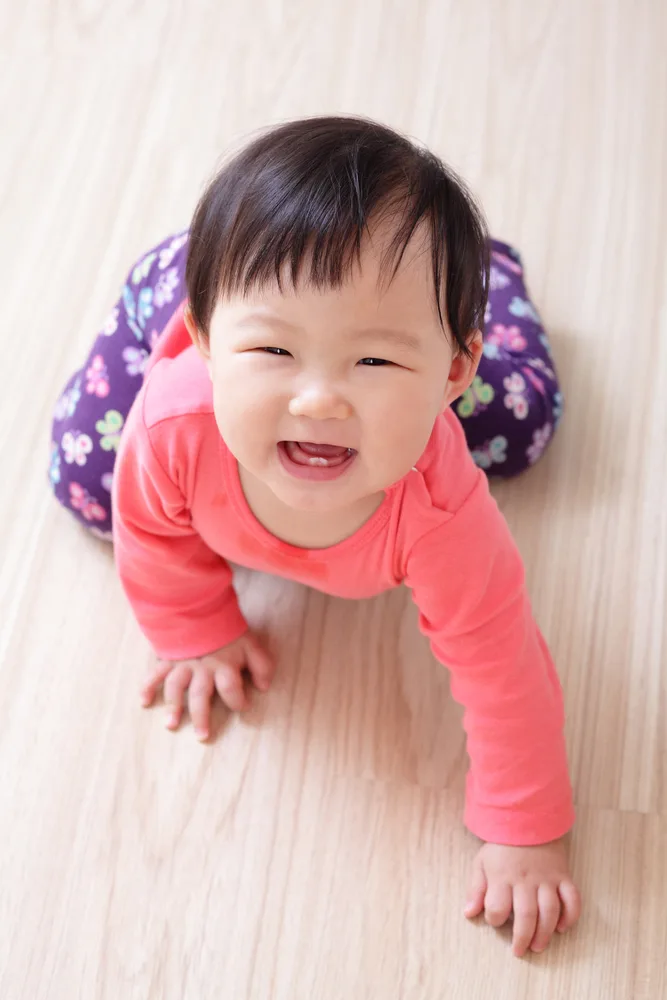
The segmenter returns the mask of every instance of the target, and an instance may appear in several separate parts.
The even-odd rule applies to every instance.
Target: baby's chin
[[[357,509],[362,516],[368,513],[368,508],[381,503],[387,491],[396,483],[396,479],[384,484],[368,484],[366,488],[359,488],[359,484],[327,483],[309,483],[302,487],[297,483],[280,480],[267,484],[278,500],[297,514],[323,515],[322,517],[349,514]]]
[[[351,495],[345,495],[345,491],[332,491],[331,488],[327,489],[327,484],[318,484],[317,488],[304,489],[296,487],[272,484],[270,489],[281,503],[296,513],[305,513],[331,515],[348,510],[356,504],[360,504],[366,499],[355,494]]]

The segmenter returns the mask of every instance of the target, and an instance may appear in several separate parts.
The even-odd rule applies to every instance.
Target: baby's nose
[[[348,418],[351,414],[351,406],[341,394],[329,388],[312,386],[296,394],[290,402],[288,408],[291,415],[297,417],[305,417],[319,420],[334,419],[343,420]]]

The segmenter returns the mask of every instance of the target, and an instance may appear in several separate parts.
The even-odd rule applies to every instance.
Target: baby
[[[329,117],[291,122],[263,133],[224,167],[205,190],[188,235],[171,238],[136,265],[84,368],[67,385],[54,420],[51,477],[58,498],[91,528],[113,532],[118,571],[136,618],[159,658],[141,693],[146,707],[163,686],[169,728],[178,728],[186,701],[197,737],[207,740],[214,693],[234,712],[248,705],[245,675],[260,692],[269,689],[275,666],[244,620],[235,595],[229,562],[277,574],[346,598],[365,598],[403,583],[410,588],[435,656],[451,670],[453,696],[464,706],[469,760],[465,821],[483,843],[475,862],[465,914],[499,926],[514,914],[514,952],[539,951],[578,920],[581,900],[569,873],[563,839],[574,820],[564,741],[562,695],[552,660],[530,610],[520,557],[481,470],[515,473],[536,460],[552,435],[561,404],[547,340],[524,288],[519,254],[489,238],[483,220],[466,188],[437,158],[385,127],[359,119]]]

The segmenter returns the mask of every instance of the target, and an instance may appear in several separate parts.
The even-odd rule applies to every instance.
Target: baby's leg
[[[50,479],[56,498],[85,526],[97,534],[110,538],[111,524],[111,484],[115,458],[123,425],[142,382],[143,371],[152,348],[185,294],[186,233],[168,238],[140,259],[130,270],[120,298],[106,320],[83,367],[69,379],[56,406],[52,429]]]
[[[536,462],[550,441],[561,415],[562,399],[548,341],[539,316],[529,298],[524,281],[522,264],[518,253],[506,244],[492,240],[490,295],[485,320],[483,356],[473,385],[454,405],[454,410],[461,420],[473,458],[489,475],[513,476]]]

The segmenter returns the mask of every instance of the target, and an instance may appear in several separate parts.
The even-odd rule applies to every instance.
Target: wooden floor
[[[380,0],[309,3],[304,0],[7,0],[0,5],[0,171],[2,304],[0,423],[0,996],[5,1000],[404,1000],[664,999],[667,995],[667,232],[667,7],[663,0]],[[507,935],[466,923],[461,915],[466,875],[476,845],[461,825],[464,742],[445,674],[426,650],[405,592],[358,604],[335,601],[275,579],[240,577],[249,619],[265,629],[281,663],[275,686],[243,721],[219,717],[219,739],[202,748],[188,729],[169,736],[158,711],[140,712],[136,690],[149,654],[120,591],[108,546],[85,536],[52,502],[46,482],[50,413],[63,381],[82,358],[133,257],[170,230],[186,224],[202,184],[223,152],[260,124],[326,110],[366,113],[423,139],[464,174],[484,202],[494,234],[521,247],[532,291],[552,334],[567,398],[567,417],[545,462],[497,492],[526,559],[536,612],[554,651],[565,688],[570,755],[579,816],[573,843],[574,867],[586,901],[581,927],[538,957],[512,959]]]

